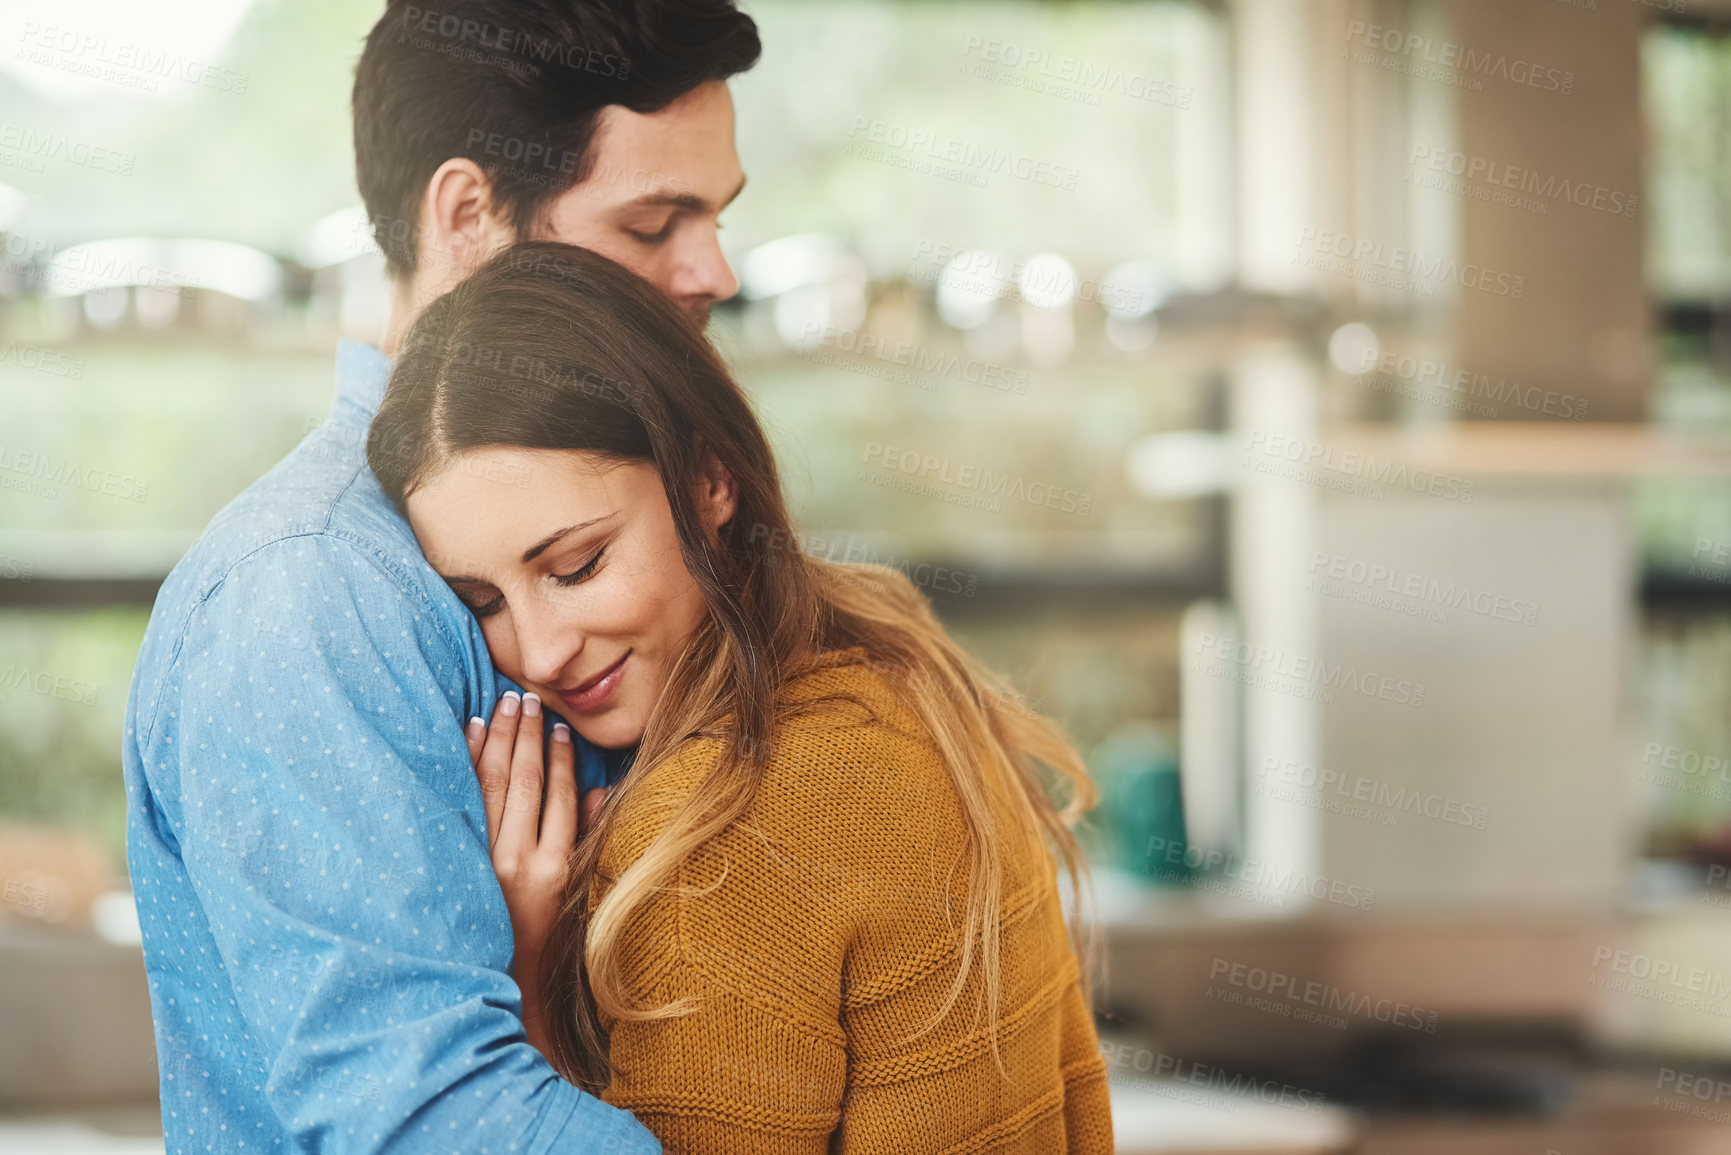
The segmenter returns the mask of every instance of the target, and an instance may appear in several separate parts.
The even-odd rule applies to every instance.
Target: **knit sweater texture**
[[[984,979],[977,957],[960,998],[935,1027],[911,1039],[941,1006],[958,972],[967,889],[966,828],[955,788],[926,730],[886,677],[856,648],[827,654],[785,692],[810,708],[779,727],[757,797],[746,815],[701,849],[621,930],[625,986],[638,1005],[661,1006],[689,996],[697,1009],[685,1016],[646,1021],[602,1020],[610,1035],[611,1080],[603,1098],[632,1112],[672,1152],[842,1153],[864,1155],[946,1152],[1109,1153],[1113,1147],[1105,1068],[1060,909],[1055,859],[1039,842],[1006,834],[1000,919],[1002,960],[997,1064],[977,1001]],[[590,904],[640,855],[717,761],[719,739],[691,739],[622,796]],[[1006,782],[990,784],[997,829],[1015,831]],[[828,699],[850,695],[866,708]]]

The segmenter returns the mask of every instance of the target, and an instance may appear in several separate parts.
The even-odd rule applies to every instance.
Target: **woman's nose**
[[[544,596],[530,595],[527,606],[514,615],[519,653],[525,681],[543,685],[557,684],[562,674],[582,648],[582,635],[571,620],[571,607],[560,605]]]

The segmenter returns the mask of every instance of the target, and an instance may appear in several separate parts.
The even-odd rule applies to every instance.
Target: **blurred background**
[[[1100,1021],[1122,1152],[1731,1152],[1731,3],[1724,0],[1173,0],[932,2],[747,0],[764,36],[763,62],[733,83],[748,190],[723,219],[741,296],[716,310],[712,330],[771,430],[809,552],[900,567],[928,592],[951,629],[1072,734],[1104,792],[1087,834],[1109,961]],[[325,417],[337,338],[379,339],[389,298],[353,184],[348,103],[353,64],[379,0],[24,0],[0,20],[0,1151],[160,1152],[148,1003],[126,875],[119,744],[130,670],[158,584],[213,514]]]

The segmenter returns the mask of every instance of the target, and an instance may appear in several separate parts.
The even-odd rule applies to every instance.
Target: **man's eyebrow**
[[[694,193],[650,192],[637,197],[621,205],[621,209],[668,206],[693,212],[701,213],[711,211],[712,205],[708,200]],[[723,210],[735,200],[745,187],[746,179],[743,175],[740,182],[719,206],[714,206],[714,211],[718,213]]]

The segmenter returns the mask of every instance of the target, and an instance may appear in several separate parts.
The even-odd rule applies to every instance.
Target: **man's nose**
[[[702,307],[734,296],[740,286],[722,251],[716,233],[712,230],[687,255],[675,288],[675,295],[690,307]]]

